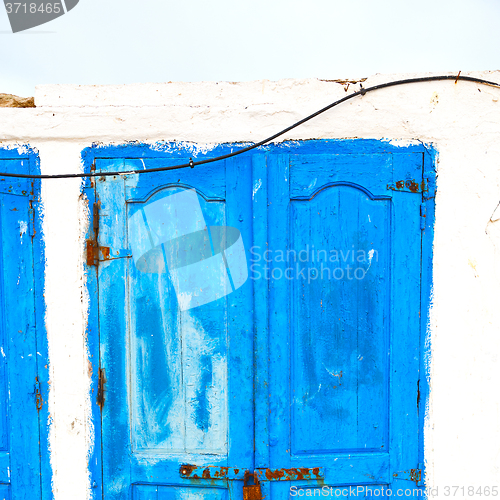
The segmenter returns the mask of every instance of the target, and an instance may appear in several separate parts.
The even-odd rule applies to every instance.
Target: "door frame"
[[[262,175],[266,170],[265,156],[272,153],[291,154],[328,154],[422,153],[423,157],[423,177],[426,184],[421,203],[422,227],[420,326],[419,394],[418,415],[419,426],[418,447],[418,461],[422,476],[419,486],[425,484],[424,453],[424,432],[426,416],[428,412],[431,356],[430,310],[432,303],[433,271],[433,244],[434,236],[437,152],[433,145],[419,142],[398,146],[396,141],[368,139],[324,139],[320,140],[287,141],[257,148],[252,154],[252,182],[259,180],[267,183],[267,176]],[[102,499],[103,494],[101,413],[96,398],[99,388],[99,341],[97,267],[86,266],[86,272],[89,301],[87,331],[88,352],[92,375],[90,384],[91,416],[94,428],[94,441],[89,459],[91,499]],[[98,145],[87,148],[82,151],[83,172],[91,172],[96,159],[169,158],[189,155],[197,160],[227,154],[249,145],[237,143],[220,144],[207,151],[192,143],[160,142],[154,144],[135,143],[114,146]],[[254,285],[254,352],[266,350],[267,335],[259,334],[266,327],[268,316],[267,308],[268,288],[257,280]],[[268,368],[260,356],[254,357],[254,365],[259,374],[259,383],[254,383],[255,398],[265,402],[255,414],[255,434],[264,433],[268,435],[267,420],[265,414],[269,415],[268,400],[265,387],[268,380]],[[95,200],[94,183],[91,178],[86,178],[82,185],[82,191],[87,199],[89,216],[85,239],[93,239],[92,216],[92,207]],[[267,227],[267,203],[262,203],[257,189],[251,202],[255,220],[261,220]],[[269,451],[266,444],[254,442],[256,468]],[[265,235],[257,233],[254,225],[253,233],[254,241],[264,241]]]
[[[40,460],[41,490],[41,498],[44,500],[53,498],[52,483],[52,468],[50,462],[49,440],[50,424],[48,403],[49,397],[49,370],[48,341],[45,321],[46,307],[44,296],[45,264],[45,245],[43,237],[43,224],[41,192],[41,179],[31,179],[31,191],[29,195],[33,212],[32,225],[33,235],[32,239],[33,271],[33,289],[35,309],[35,334],[37,357],[37,373],[42,401],[42,405],[38,413],[39,450]],[[0,148],[0,160],[24,160],[21,169],[15,173],[40,175],[40,159],[37,149],[24,145],[17,146],[5,146]],[[15,178],[6,178],[11,180],[15,182]]]

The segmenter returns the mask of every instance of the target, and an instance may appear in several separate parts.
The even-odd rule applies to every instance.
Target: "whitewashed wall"
[[[357,98],[309,122],[281,139],[356,138],[386,139],[401,146],[413,141],[432,143],[439,153],[434,254],[434,293],[431,326],[432,356],[431,397],[425,436],[425,450],[428,486],[440,488],[440,499],[445,485],[500,485],[500,209],[500,89],[464,82],[449,81],[407,85],[375,92]],[[39,149],[42,173],[50,174],[81,171],[81,151],[96,141],[117,144],[132,140],[154,143],[158,141],[188,141],[206,147],[222,142],[258,141],[354,90],[360,86],[311,79],[278,81],[145,84],[118,86],[43,86],[36,88],[36,109],[0,109],[0,146],[26,144]],[[94,438],[90,417],[89,376],[85,338],[87,301],[83,261],[84,234],[87,222],[86,208],[80,198],[80,180],[45,180],[42,188],[46,253],[46,298],[51,380],[49,404],[51,420],[50,442],[54,492],[56,500],[82,500],[88,497],[90,488],[87,460]],[[391,80],[422,75],[374,75],[362,84],[366,87]],[[500,82],[500,71],[470,73],[475,76]]]

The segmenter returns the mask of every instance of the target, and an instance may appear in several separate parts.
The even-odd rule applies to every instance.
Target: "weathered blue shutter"
[[[32,185],[30,181],[7,178],[0,178],[0,404],[0,499],[40,499],[41,495],[39,418],[37,410],[43,403],[37,365],[40,356],[37,346],[35,323],[35,303],[33,257],[33,215],[31,204]],[[0,171],[28,173],[27,160],[0,160]]]
[[[288,498],[291,486],[310,488],[355,486],[408,489],[414,487],[411,470],[418,469],[420,429],[418,410],[421,324],[426,313],[421,308],[422,219],[421,206],[427,185],[423,175],[424,149],[411,148],[408,152],[379,143],[316,141],[279,147],[201,167],[151,174],[97,179],[94,200],[99,211],[99,252],[98,283],[101,385],[105,388],[102,412],[103,491],[106,498],[163,499],[242,498],[242,470],[259,470],[264,495],[274,500]],[[183,248],[173,245],[159,245],[160,225],[180,218],[169,197],[195,192],[200,207],[192,211],[210,227],[230,226],[239,229],[247,255],[249,280],[224,297],[185,311],[179,297],[179,273],[165,271]],[[147,158],[147,148],[131,148],[139,159],[119,159],[125,151],[111,148],[104,152],[118,159],[96,159],[97,171],[151,168],[188,162],[175,147],[167,158]],[[229,480],[196,477],[180,478],[180,465],[230,467]],[[280,475],[291,469],[318,468],[319,480],[278,481]],[[193,245],[197,252],[214,256],[214,244],[203,241]],[[221,270],[215,267],[207,289],[216,288]]]
[[[179,209],[193,212],[187,223],[196,225],[204,221],[211,229],[227,226],[239,229],[245,241],[251,237],[251,216],[249,203],[241,203],[251,197],[250,171],[246,160],[234,160],[196,170],[191,169],[147,175],[100,179],[96,183],[96,198],[99,205],[99,233],[100,259],[98,270],[99,300],[100,360],[105,386],[102,414],[103,486],[105,498],[163,499],[186,498],[225,499],[232,485],[220,480],[187,480],[180,477],[180,466],[184,464],[211,465],[238,467],[242,470],[253,468],[252,294],[250,281],[228,295],[192,308],[180,307],[183,297],[175,287],[177,283],[165,260],[176,248],[167,249],[158,234],[169,229],[170,220],[182,217],[172,206],[172,197],[194,196],[194,205],[181,205]],[[96,160],[96,170],[158,167],[188,161],[179,157],[168,160],[149,158],[134,160]],[[204,289],[216,288],[223,271],[214,240],[204,248],[216,252],[213,270],[201,270],[204,282],[193,293],[202,297]],[[141,251],[151,251],[146,260],[137,260]],[[233,273],[231,287],[237,277]]]
[[[269,264],[269,455],[261,458],[271,469],[313,467],[324,468],[324,479],[315,485],[299,481],[292,483],[271,482],[269,487],[272,499],[287,498],[289,487],[358,486],[411,488],[414,483],[396,478],[410,479],[410,469],[417,469],[419,433],[417,407],[420,349],[420,287],[421,243],[420,214],[423,160],[423,153],[323,154],[270,155],[267,160],[269,210],[267,239],[272,260]]]

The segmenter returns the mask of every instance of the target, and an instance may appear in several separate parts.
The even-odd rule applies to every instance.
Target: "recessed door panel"
[[[388,400],[388,323],[387,319],[390,291],[390,199],[373,199],[362,190],[350,185],[337,185],[321,190],[308,200],[292,200],[290,208],[290,249],[288,262],[296,266],[296,279],[291,281],[292,351],[291,382],[292,402],[292,454],[314,454],[341,451],[382,451],[387,448]]]
[[[128,291],[130,310],[130,339],[131,357],[129,377],[131,381],[133,449],[138,452],[152,451],[184,454],[197,453],[227,454],[227,396],[228,392],[227,313],[227,301],[225,297],[229,291],[225,278],[224,259],[213,258],[209,239],[200,235],[171,245],[162,244],[155,255],[147,257],[150,272],[143,272],[134,264],[129,266]],[[166,272],[175,259],[185,259],[181,264],[198,266],[194,274],[204,279],[207,288],[218,282],[217,292],[222,290],[224,297],[185,311],[178,307],[179,300],[186,300],[181,291],[177,293],[170,273]],[[127,203],[128,234],[130,238],[149,238],[148,234],[142,236],[141,231],[161,233],[157,225],[168,224],[164,212],[147,209],[155,205],[164,206],[172,196],[192,192],[189,188],[174,188],[161,189],[145,202]],[[194,226],[186,229],[195,234],[202,227],[222,227],[226,225],[226,201],[207,201],[197,196],[204,222],[185,217]],[[163,232],[174,230],[174,236],[178,240],[179,224],[174,228],[164,228]],[[200,251],[200,247],[205,247],[201,254],[191,260],[187,254]],[[179,214],[171,213],[172,219],[180,220]]]

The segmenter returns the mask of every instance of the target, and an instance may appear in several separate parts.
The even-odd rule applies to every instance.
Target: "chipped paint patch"
[[[28,227],[28,225],[26,221],[18,221],[18,222],[20,229],[21,245],[23,242],[23,238],[24,234],[26,234]]]
[[[390,145],[399,148],[407,148],[407,147],[420,145],[423,143],[417,139],[389,139],[391,140],[386,140]]]
[[[252,199],[254,199],[257,192],[258,192],[262,185],[262,181],[260,178],[254,185],[254,187],[252,193]]]

